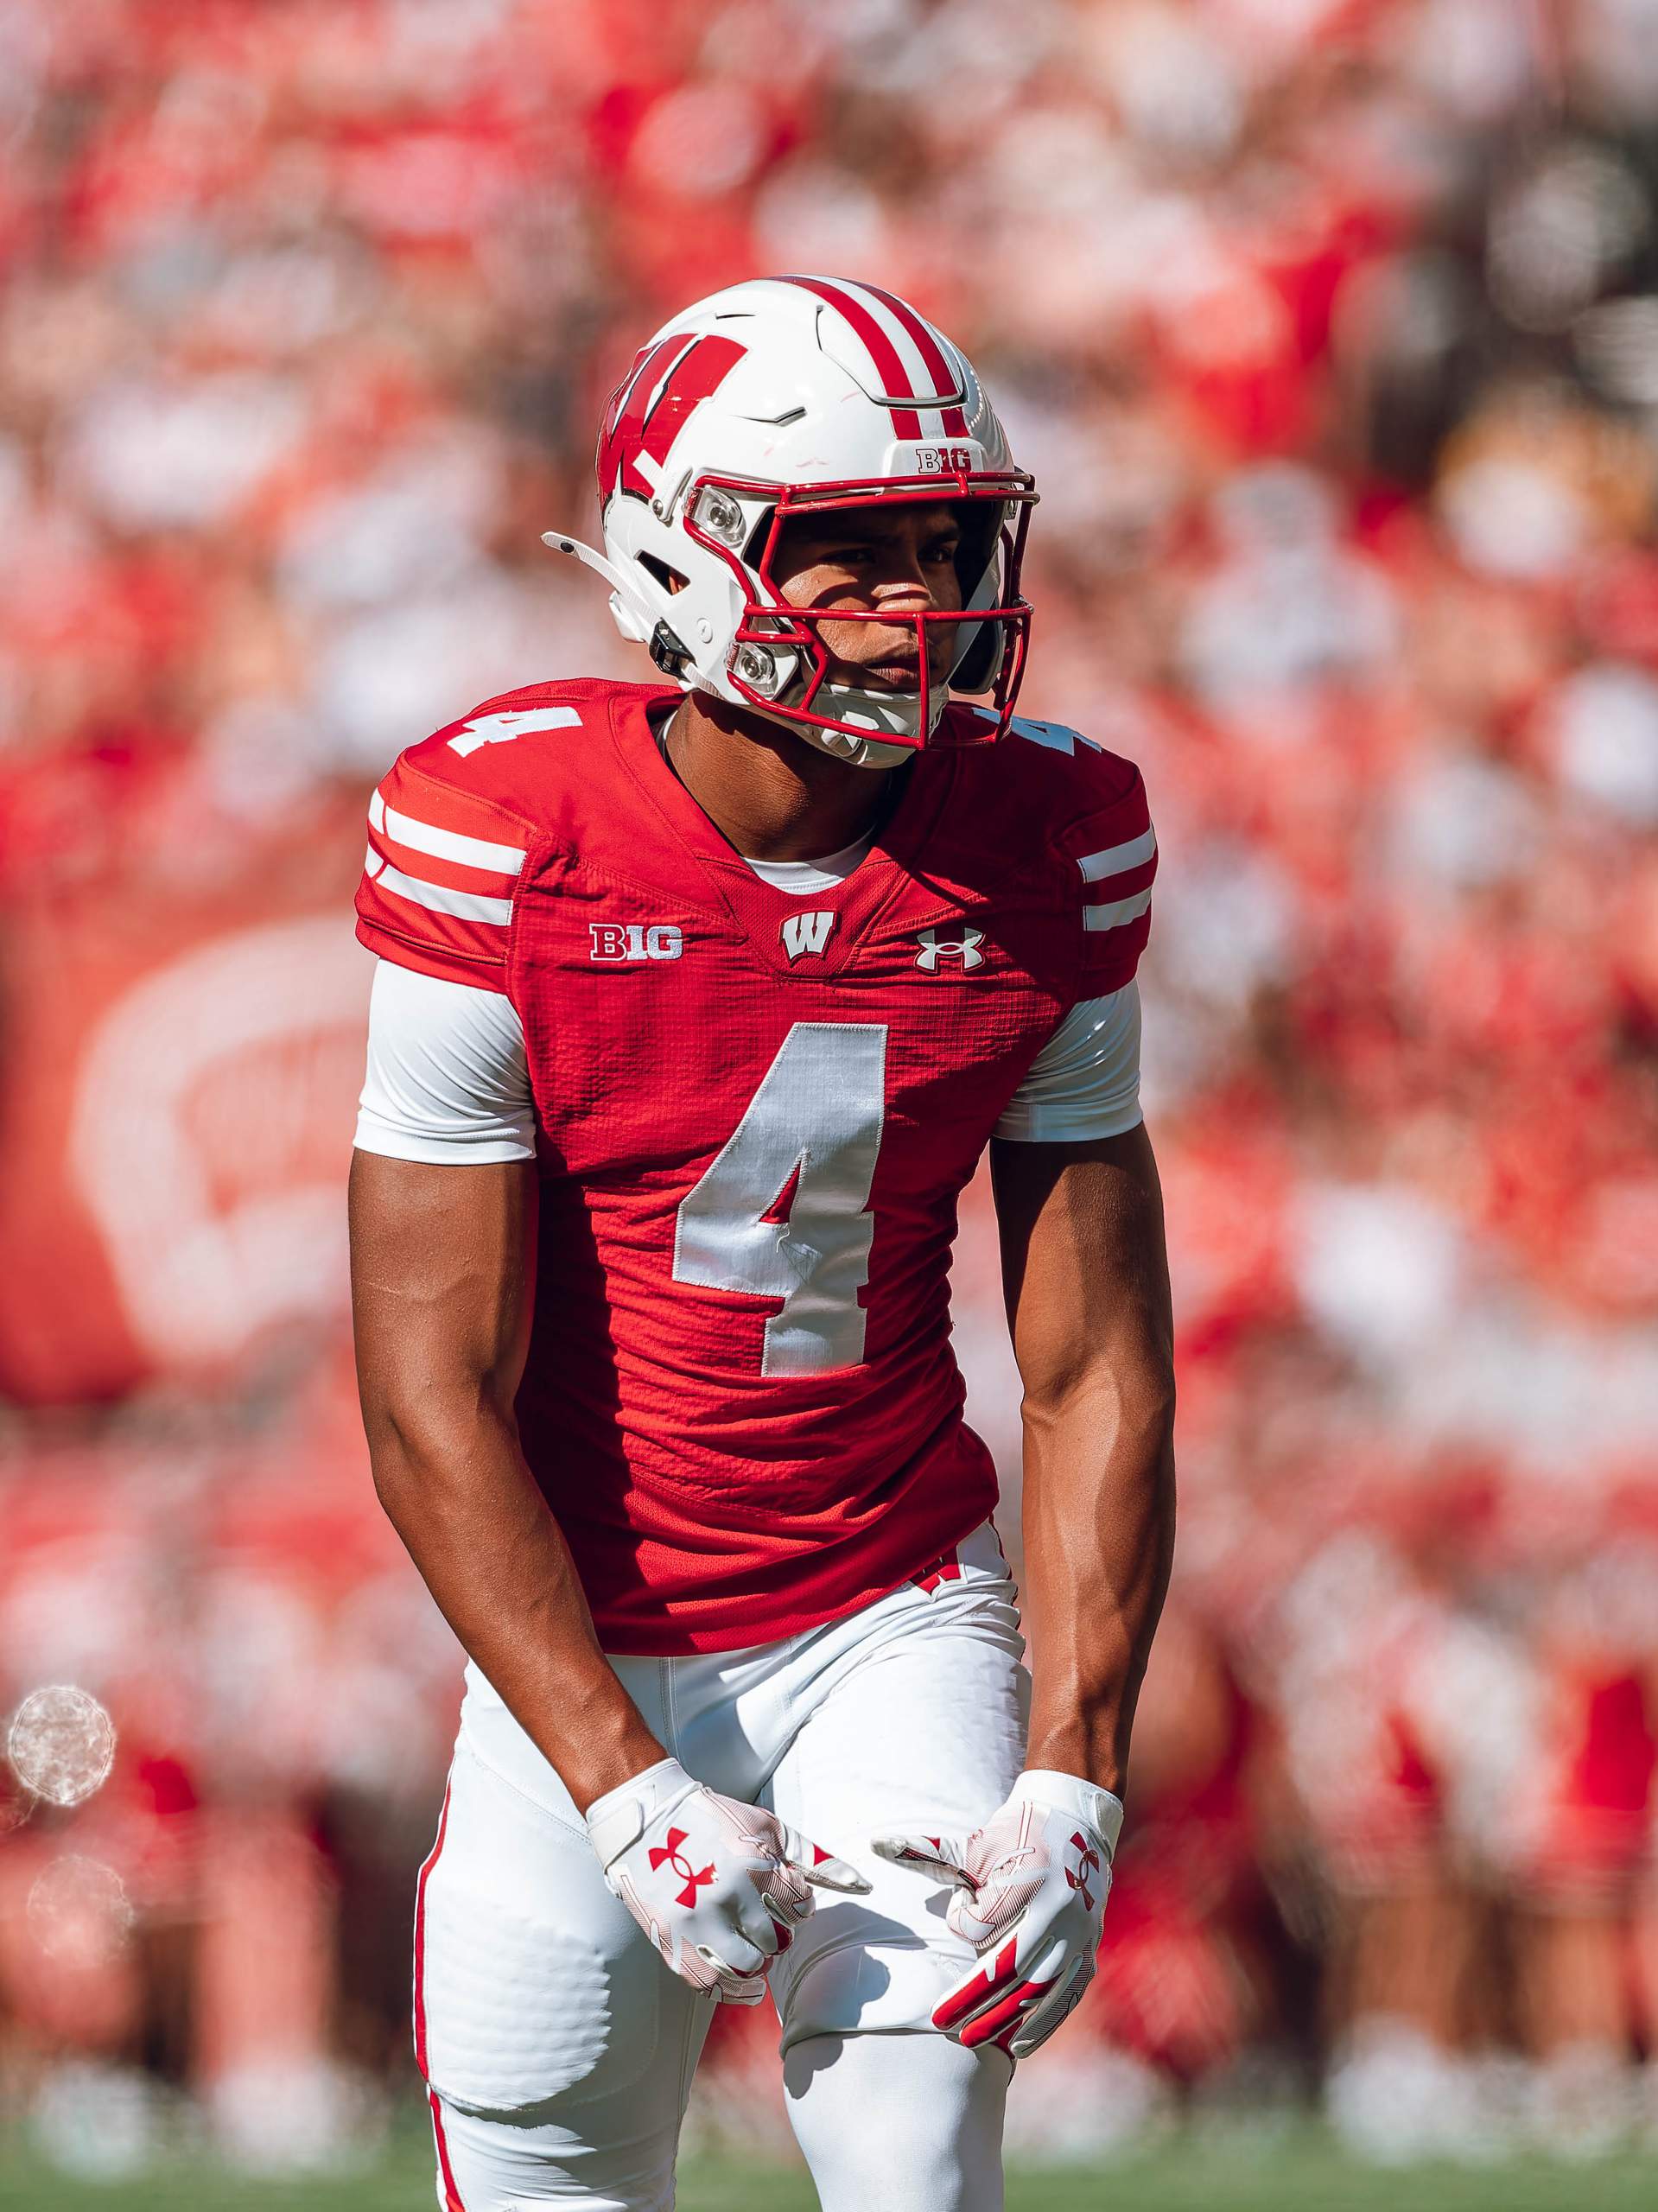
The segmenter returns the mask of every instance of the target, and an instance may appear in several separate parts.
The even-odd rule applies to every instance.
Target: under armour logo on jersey
[[[979,949],[985,935],[981,930],[963,925],[956,938],[943,937],[937,929],[930,928],[917,933],[919,950],[915,965],[929,974],[937,973],[941,962],[959,961],[962,971],[973,970],[984,963],[985,957]]]
[[[1100,1857],[1080,1832],[1075,1832],[1069,1843],[1079,1854],[1076,1872],[1067,1866],[1064,1870],[1066,1881],[1073,1891],[1079,1891],[1085,1909],[1092,1911],[1095,1899],[1087,1885],[1089,1876],[1099,1872],[1101,1865]]]
[[[677,1896],[676,1902],[687,1909],[696,1905],[697,1888],[713,1883],[715,1870],[712,1863],[699,1871],[695,1869],[683,1854],[683,1847],[688,1839],[688,1832],[681,1828],[670,1827],[664,1847],[651,1847],[648,1853],[651,1872],[658,1871],[664,1864],[671,1865],[674,1872],[686,1885]]]
[[[781,924],[780,936],[791,963],[805,954],[820,955],[823,953],[836,918],[832,910],[791,913]]]
[[[684,950],[683,932],[678,925],[662,924],[648,925],[638,924],[592,923],[590,928],[590,959],[598,963],[679,960]]]

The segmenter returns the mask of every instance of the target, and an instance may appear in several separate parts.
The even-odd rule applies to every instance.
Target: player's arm
[[[1148,934],[1158,845],[1139,771],[1073,735],[1078,784],[1102,802],[1069,826],[1058,842],[1062,877],[1081,925],[1076,1003],[1037,1058],[994,1134],[991,1158],[1008,1318],[1023,1387],[1025,1612],[1032,1639],[1035,1684],[1028,1762],[1121,1796],[1134,1707],[1168,1580],[1174,1524],[1172,1332],[1160,1188],[1140,1106],[1140,998],[1134,974]]]
[[[521,1453],[513,1409],[528,1344],[534,1279],[536,1173],[526,1159],[439,1164],[356,1151],[349,1188],[353,1294],[359,1389],[377,1494],[458,1639],[566,1783],[580,1808],[666,1756],[600,1650],[567,1544]]]
[[[507,969],[514,899],[533,835],[509,770],[513,746],[482,744],[470,721],[415,747],[394,765],[369,804],[367,866],[357,895],[358,935],[378,957],[369,1013],[366,1071],[350,1186],[352,1272],[359,1390],[378,1493],[457,1637],[581,1805],[662,1759],[664,1754],[601,1652],[567,1545],[520,1450],[513,1408],[530,1342],[536,1249],[536,1122],[523,1028],[509,994]]]
[[[508,948],[519,872],[528,855],[529,822],[474,788],[473,722],[455,745],[441,734],[398,762],[370,804],[368,864],[358,894],[359,936],[379,957],[371,1002],[367,1063],[349,1198],[359,1390],[379,1498],[457,1636],[582,1809],[604,1878],[676,1974],[720,1999],[758,2003],[769,1960],[787,1945],[820,1887],[861,1891],[862,1877],[762,1809],[718,1797],[664,1752],[602,1653],[567,1543],[520,1451],[514,1408],[530,1342],[536,1245],[537,1121],[524,1033],[508,988]],[[685,1887],[681,1847],[698,1854],[698,1880]]]
[[[1074,1141],[996,1140],[991,1153],[1007,1304],[1025,1394],[1024,1609],[1034,1647],[1035,1687],[1026,1764],[1006,1803],[966,1839],[893,1835],[874,1839],[880,1854],[953,1882],[948,1924],[978,1952],[980,1963],[934,2007],[933,2024],[969,2048],[994,2043],[1019,2058],[1039,2047],[1080,2000],[1092,1975],[1122,1813],[1121,1799],[1134,1707],[1168,1577],[1173,1528],[1172,1328],[1159,1195],[1151,1145],[1137,1122],[1118,1134]]]
[[[1172,1325],[1160,1191],[1140,1109],[1140,1002],[1134,973],[1146,936],[1157,847],[1139,776],[1108,757],[1094,771],[1109,786],[1106,804],[1070,827],[1062,854],[1083,932],[1077,997],[1001,1118],[990,1148],[1007,1304],[1023,1386],[1025,1613],[1033,1641],[1035,1681],[1026,1764],[1005,1802],[967,1838],[878,1837],[881,1854],[952,1881],[947,1922],[978,1953],[980,1964],[936,2005],[933,2024],[969,2047],[994,2043],[1019,2058],[1039,2046],[1079,2002],[1092,1975],[1123,1810],[1121,1798],[1134,1706],[1167,1583],[1174,1530]]]
[[[991,1154],[1007,1312],[1024,1392],[1023,1602],[1035,1658],[1028,1766],[1077,1777],[1121,1796],[1134,1707],[1168,1579],[1174,1530],[1173,1379],[1169,1287],[1159,1185],[1152,1147],[1142,1122],[1121,1134],[1079,1143],[996,1141]]]

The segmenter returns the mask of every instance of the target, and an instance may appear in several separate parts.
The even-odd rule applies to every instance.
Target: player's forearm
[[[436,1417],[428,1411],[416,1430],[386,1412],[368,1421],[376,1489],[384,1509],[461,1643],[563,1780],[580,1809],[665,1755],[600,1649],[566,1540],[524,1465],[510,1416],[475,1404]]]
[[[1122,1795],[1134,1707],[1167,1586],[1175,1529],[1172,1376],[1157,1357],[1139,1363],[1095,1371],[1055,1404],[1026,1402],[1023,1611],[1032,1648],[1034,1686],[1027,1765],[1071,1773]]]

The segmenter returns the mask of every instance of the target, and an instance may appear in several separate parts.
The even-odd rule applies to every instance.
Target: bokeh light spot
[[[131,1929],[135,1915],[119,1874],[105,1862],[73,1853],[54,1859],[43,1869],[30,1889],[26,1907],[27,1925],[36,1943],[49,1956],[71,1968],[94,1969],[105,1966],[122,1948]]]
[[[29,1694],[17,1708],[8,1732],[7,1754],[18,1779],[39,1797],[65,1808],[81,1803],[96,1793],[111,1772],[116,1742],[114,1726],[104,1707],[88,1693],[72,1685],[46,1686]]]

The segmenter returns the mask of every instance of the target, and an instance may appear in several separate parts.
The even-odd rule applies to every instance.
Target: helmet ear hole
[[[642,551],[635,556],[638,563],[660,587],[673,595],[687,588],[689,581],[687,577],[652,554]]]

